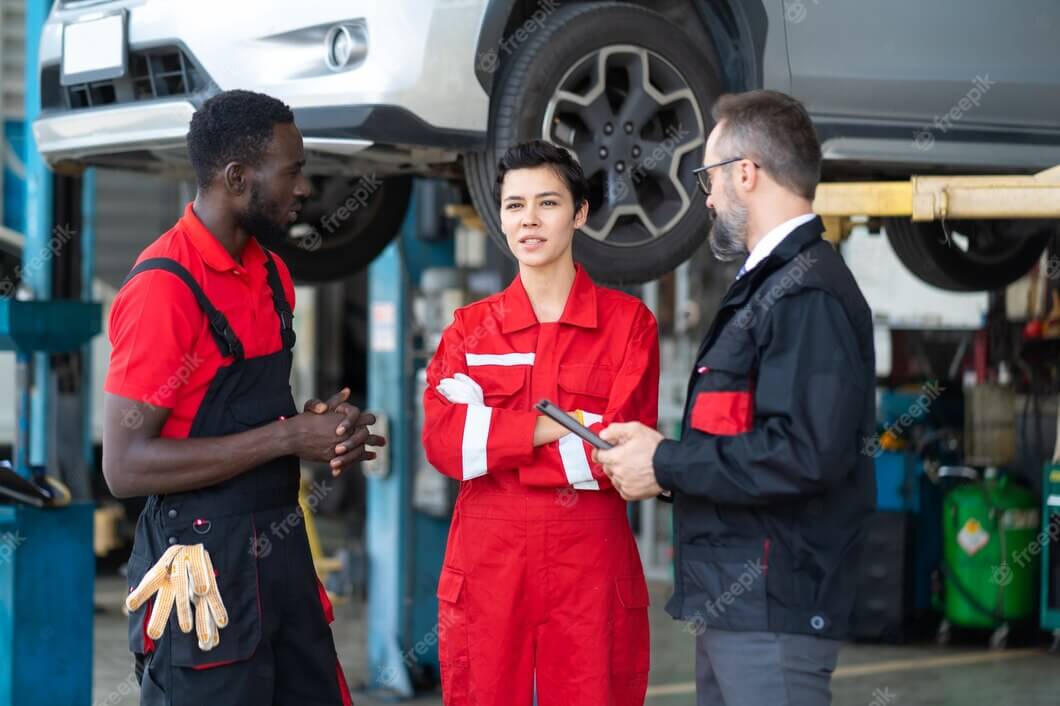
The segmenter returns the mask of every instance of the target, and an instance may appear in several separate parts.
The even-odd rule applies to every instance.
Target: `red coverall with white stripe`
[[[539,706],[640,706],[644,701],[649,667],[648,593],[625,504],[591,456],[592,448],[574,435],[534,448],[535,402],[546,398],[568,411],[583,410],[587,426],[597,432],[612,422],[637,420],[653,428],[657,422],[659,363],[657,323],[649,310],[635,297],[596,286],[580,266],[560,321],[539,324],[519,277],[501,293],[458,310],[428,368],[423,439],[428,460],[438,470],[461,481],[439,585],[439,648],[444,703],[448,706],[530,706],[535,679]],[[452,403],[436,389],[441,380],[464,372],[483,387],[485,406]]]

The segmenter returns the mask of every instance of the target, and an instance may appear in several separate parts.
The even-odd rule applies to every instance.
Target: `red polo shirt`
[[[187,285],[171,273],[151,270],[138,275],[121,289],[111,307],[108,328],[112,351],[104,389],[110,393],[172,410],[160,434],[167,438],[185,438],[208,387],[219,367],[232,362],[232,357],[222,358],[205,316]],[[255,239],[249,240],[238,263],[200,221],[189,203],[181,220],[142,252],[136,263],[148,258],[167,257],[183,265],[200,285],[210,302],[226,316],[233,330],[243,344],[246,358],[268,355],[281,349],[280,325],[266,277],[265,252]],[[288,301],[294,310],[294,286],[286,265],[273,253]]]

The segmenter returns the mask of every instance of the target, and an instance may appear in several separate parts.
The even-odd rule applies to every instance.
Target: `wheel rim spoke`
[[[696,160],[687,156],[706,142],[703,115],[686,80],[675,67],[660,56],[641,47],[618,45],[597,50],[576,62],[560,81],[546,108],[542,129],[544,138],[569,150],[577,158],[590,182],[591,217],[582,231],[591,237],[615,245],[638,245],[658,237],[678,223],[691,206],[696,187],[691,170]]]

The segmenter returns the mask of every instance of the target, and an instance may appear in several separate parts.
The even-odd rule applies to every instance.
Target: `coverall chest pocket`
[[[558,384],[561,391],[558,403],[563,409],[574,410],[578,409],[600,415],[605,413],[612,386],[614,382],[616,371],[607,367],[584,364],[564,364],[559,367]]]
[[[530,381],[530,366],[508,366],[486,365],[469,367],[468,375],[479,384],[482,389],[486,406],[498,408],[524,410],[529,409]]]
[[[756,350],[750,336],[730,334],[721,336],[696,364],[697,378],[693,387],[693,397],[688,426],[699,431],[715,435],[735,435],[749,431],[753,425],[754,370]]]

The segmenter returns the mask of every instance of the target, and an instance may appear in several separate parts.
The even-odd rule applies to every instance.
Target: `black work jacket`
[[[846,634],[855,592],[860,524],[876,503],[873,457],[862,450],[875,431],[875,375],[872,314],[852,276],[833,246],[821,238],[823,227],[819,217],[794,229],[765,260],[731,285],[698,352],[689,384],[681,439],[663,441],[653,458],[658,483],[674,495],[675,592],[667,607],[672,616],[718,629],[799,633],[839,639]]]

